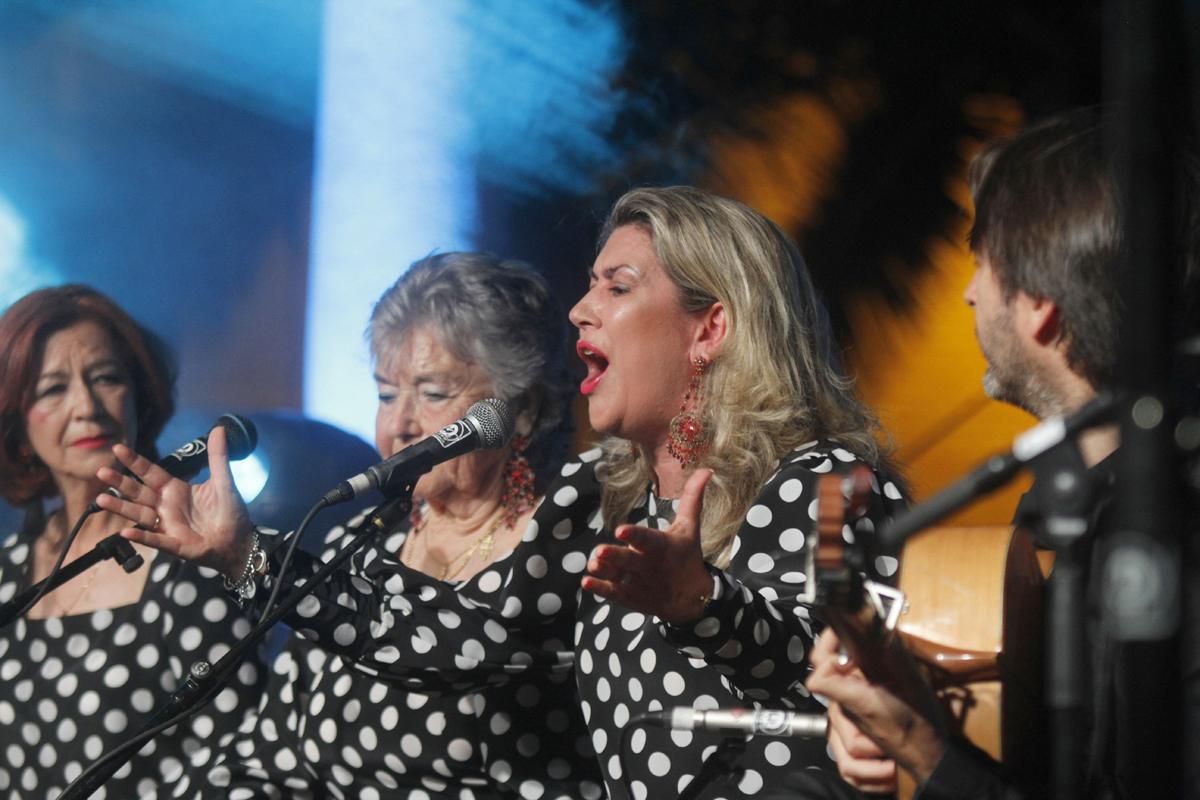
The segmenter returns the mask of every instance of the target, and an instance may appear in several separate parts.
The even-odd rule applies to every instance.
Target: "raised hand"
[[[193,486],[172,476],[149,460],[123,445],[114,445],[113,454],[141,482],[110,468],[103,468],[96,473],[101,480],[121,493],[121,498],[102,493],[96,500],[100,507],[126,518],[139,527],[121,530],[123,537],[220,571],[229,577],[238,578],[249,554],[252,526],[245,504],[235,488],[230,470],[225,429],[218,425],[208,436],[209,481]]]
[[[621,525],[614,533],[621,545],[600,545],[588,561],[588,575],[583,578],[582,587],[627,608],[655,615],[667,622],[684,623],[698,618],[703,611],[704,599],[712,592],[712,579],[705,566],[700,541],[700,521],[704,489],[712,474],[710,469],[696,471],[685,484],[674,521],[665,531],[632,525]]]

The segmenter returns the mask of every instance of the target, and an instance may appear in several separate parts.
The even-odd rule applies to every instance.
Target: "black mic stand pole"
[[[100,562],[110,557],[120,564],[126,573],[132,573],[142,566],[143,560],[130,543],[115,533],[100,541],[92,550],[63,567],[57,572],[29,587],[0,606],[0,628],[8,626],[24,613],[26,605],[41,593],[46,594]]]
[[[388,501],[373,512],[354,532],[354,538],[301,585],[292,589],[267,617],[261,619],[252,631],[235,645],[214,666],[203,660],[193,663],[183,684],[126,743],[113,753],[103,757],[68,786],[57,800],[83,800],[97,790],[131,758],[146,741],[161,730],[180,723],[222,689],[249,652],[261,641],[272,627],[292,610],[318,585],[377,535],[392,530],[411,510],[411,486],[408,491]]]
[[[1048,581],[1044,631],[1045,663],[1045,699],[1049,713],[1051,797],[1057,800],[1079,800],[1084,797],[1084,738],[1086,729],[1083,713],[1086,697],[1085,671],[1087,614],[1086,603],[1088,535],[1091,531],[1096,498],[1077,444],[1074,440],[1066,440],[1054,446],[1031,464],[1035,479],[1032,488],[1040,514],[1035,522],[1045,535],[1045,541],[1055,552],[1053,579]]]
[[[1108,0],[1105,24],[1105,99],[1113,105],[1114,120],[1109,147],[1118,177],[1119,202],[1126,219],[1118,292],[1126,311],[1119,337],[1118,381],[1131,397],[1122,419],[1115,520],[1100,573],[1105,627],[1115,644],[1111,703],[1114,707],[1112,773],[1140,797],[1177,797],[1184,793],[1181,685],[1181,565],[1184,498],[1179,455],[1171,442],[1177,415],[1170,396],[1175,338],[1186,323],[1181,262],[1195,231],[1182,225],[1181,183],[1188,180],[1182,154],[1187,137],[1196,133],[1197,103],[1188,47],[1189,18],[1183,0]]]

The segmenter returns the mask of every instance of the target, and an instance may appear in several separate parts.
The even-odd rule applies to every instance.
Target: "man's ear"
[[[698,313],[698,326],[693,347],[693,357],[700,357],[711,363],[720,351],[727,333],[728,322],[723,304],[719,301],[715,301],[706,309]]]
[[[1060,340],[1062,333],[1061,307],[1051,299],[1034,297],[1019,291],[1017,296],[1019,321],[1023,333],[1040,346],[1051,346]]]

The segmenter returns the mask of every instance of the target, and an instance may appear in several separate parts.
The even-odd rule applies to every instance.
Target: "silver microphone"
[[[781,710],[740,708],[703,711],[688,707],[677,707],[647,716],[647,722],[676,730],[702,731],[741,736],[751,734],[781,737],[802,737],[809,738],[826,736],[827,718],[824,714],[801,713]]]

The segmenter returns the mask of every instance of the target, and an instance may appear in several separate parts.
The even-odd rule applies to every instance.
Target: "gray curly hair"
[[[429,325],[445,348],[461,360],[481,366],[499,397],[510,404],[518,418],[525,418],[530,426],[528,455],[541,488],[563,459],[570,430],[569,415],[564,413],[569,392],[563,352],[566,337],[562,311],[543,277],[526,263],[477,252],[437,253],[416,261],[376,302],[366,332],[373,361],[385,365],[394,357],[407,334],[416,326]]]

